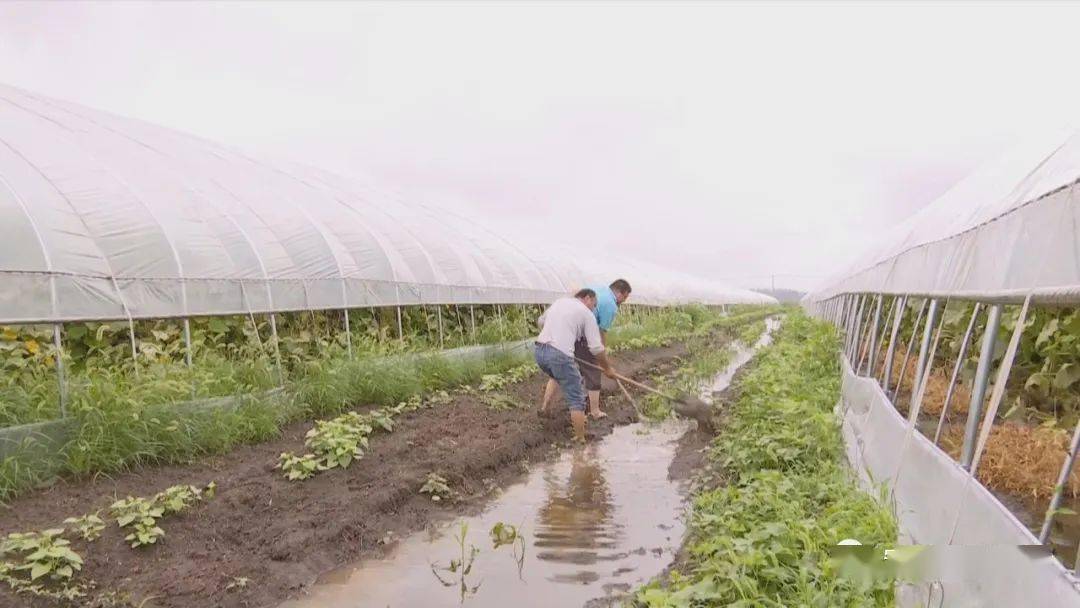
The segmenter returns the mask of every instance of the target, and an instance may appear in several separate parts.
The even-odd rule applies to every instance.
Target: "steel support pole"
[[[475,307],[472,303],[470,305],[471,334],[474,343],[476,339],[476,328]]]
[[[351,332],[349,314],[349,310],[346,308],[342,310],[344,318],[344,327],[347,339],[347,352],[349,357],[353,359],[353,348],[351,336]]]
[[[186,317],[183,320],[183,333],[185,344],[185,362],[187,367],[189,368],[193,367],[193,347],[191,335],[190,319]]]
[[[842,317],[843,349],[844,355],[846,358],[850,340],[852,319],[853,315],[854,301],[857,297],[853,295],[847,295]]]
[[[276,323],[276,315],[272,311],[269,315],[269,319],[271,330],[271,339],[273,344],[275,363],[277,368],[279,379],[279,385],[284,386],[284,375],[281,360],[279,344],[279,340]]]
[[[930,350],[930,343],[933,336],[933,330],[936,324],[940,311],[940,300],[935,298],[931,300],[924,327],[923,336],[920,346],[916,367],[916,371],[912,387],[911,396],[909,402],[910,408],[914,408],[915,404],[916,396],[920,391],[920,387],[922,383],[925,370],[928,365],[932,365],[932,361],[928,361],[928,357]]]
[[[895,354],[896,344],[900,326],[907,307],[907,296],[894,296],[893,323],[882,372],[882,382],[883,391],[888,395],[888,386],[891,381],[891,373]]]
[[[136,333],[132,317],[128,316],[129,333],[129,337],[133,363],[134,377],[139,378],[138,352],[136,340]]]
[[[441,309],[440,305],[436,304],[437,314],[438,330],[440,350],[444,347],[444,340],[443,321]]]
[[[55,361],[59,391],[59,401],[61,417],[67,417],[67,403],[68,399],[61,337],[62,327],[62,323],[53,323],[53,340],[55,355]]]
[[[868,299],[864,308],[864,317],[858,338],[859,340],[853,363],[853,370],[856,375],[861,375],[861,369],[864,359],[868,354],[867,346],[870,338],[872,316]]]
[[[863,295],[856,295],[853,304],[850,326],[848,333],[848,340],[847,355],[849,362],[853,363],[853,354],[857,340],[862,319]]]
[[[878,328],[880,321],[883,303],[883,296],[879,294],[876,298],[876,302],[870,328],[870,332],[866,357],[867,363],[866,376],[873,376],[873,370],[877,345],[878,332]],[[860,369],[861,367],[861,359],[860,361]]]
[[[860,295],[858,305],[856,310],[850,342],[848,357],[853,369],[857,366],[857,355],[860,342],[860,335],[863,323],[863,311],[865,306],[866,300],[865,296]]]
[[[908,342],[904,357],[902,363],[897,383],[892,394],[892,398],[895,399],[899,393],[906,372],[906,368],[918,334],[921,321],[927,306],[927,301],[923,300],[919,311],[912,329],[912,335]]]
[[[843,308],[841,331],[843,338],[843,353],[846,358],[847,355],[850,338],[850,332],[851,320],[853,316],[853,303],[856,296],[852,295],[843,296],[846,301]]]
[[[461,339],[461,343],[464,344],[464,332],[465,334],[464,325],[461,315],[460,305],[450,305],[453,306],[454,317],[457,323],[458,332],[459,330],[462,334]]]
[[[978,429],[989,378],[1003,308],[1002,304],[995,304],[990,306],[985,329],[969,407],[968,416],[965,427],[964,439],[961,456],[961,464],[966,470],[970,467],[975,449],[975,440]]]
[[[933,440],[934,445],[938,445],[943,427],[944,422],[947,416],[957,383],[960,370],[963,366],[971,336],[981,308],[981,303],[975,303],[970,320],[962,340],[946,394]]]
[[[243,281],[240,281],[240,287],[242,300],[246,309],[259,347],[260,353],[265,354],[265,346],[260,335],[250,302],[246,295],[246,290]]]
[[[1077,451],[1080,446],[1080,421],[1077,422],[1071,442],[1069,451],[1065,458],[1048,508],[1045,517],[1038,539],[1040,544],[1046,544],[1049,538],[1055,513],[1059,508],[1067,483],[1075,462]]]
[[[402,314],[401,306],[396,306],[397,320],[397,326],[399,337],[399,342],[404,343],[403,331]]]
[[[867,376],[871,377],[875,377],[875,369],[878,359],[877,355],[880,348],[879,338],[883,340],[885,331],[888,325],[888,320],[896,303],[894,299],[890,304],[883,317],[879,314],[882,310],[885,296],[881,295],[878,307],[875,313],[875,332],[872,337],[871,348],[867,371]],[[878,333],[879,323],[880,322],[881,334]]]

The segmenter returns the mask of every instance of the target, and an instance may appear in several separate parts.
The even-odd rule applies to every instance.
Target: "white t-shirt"
[[[566,297],[555,301],[541,316],[538,321],[543,329],[535,342],[550,345],[569,356],[574,357],[574,344],[584,335],[589,349],[595,355],[605,350],[601,340],[600,331],[594,314],[580,299],[573,297]]]

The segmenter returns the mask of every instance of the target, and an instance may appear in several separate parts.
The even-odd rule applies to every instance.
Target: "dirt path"
[[[129,595],[131,604],[146,607],[263,607],[297,595],[323,572],[350,561],[378,555],[387,548],[382,539],[397,538],[463,512],[476,511],[492,491],[518,477],[531,462],[544,458],[570,437],[567,418],[540,419],[532,408],[496,412],[467,395],[458,395],[450,404],[400,415],[394,432],[373,435],[367,456],[346,470],[334,469],[302,482],[288,482],[273,468],[281,451],[303,451],[303,437],[311,423],[287,426],[281,438],[188,465],[151,468],[108,479],[59,484],[15,501],[0,513],[0,533],[57,527],[66,517],[90,513],[128,495],[147,496],[172,485],[218,483],[217,498],[161,522],[167,535],[159,545],[132,551],[123,540],[124,533],[112,524],[93,545],[77,541],[72,546],[87,559],[81,580],[96,580],[99,590],[116,590]],[[643,372],[668,367],[687,351],[681,344],[616,355],[620,371],[643,378]],[[590,434],[602,435],[637,418],[615,386],[605,386],[606,420],[590,423]],[[455,502],[435,503],[417,491],[431,471],[444,475],[461,498]],[[504,391],[522,403],[535,404],[542,389],[543,378],[538,374]],[[0,606],[50,605],[5,590],[0,590]],[[250,580],[245,587],[226,591],[228,584],[241,577]]]

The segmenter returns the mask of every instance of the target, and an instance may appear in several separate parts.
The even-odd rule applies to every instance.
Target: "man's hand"
[[[605,351],[596,354],[596,359],[603,374],[610,378],[615,379],[617,378],[617,373],[613,367]]]

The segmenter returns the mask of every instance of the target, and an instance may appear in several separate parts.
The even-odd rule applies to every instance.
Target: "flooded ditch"
[[[612,434],[595,443],[566,450],[556,458],[534,467],[522,481],[505,489],[481,514],[461,519],[403,538],[385,559],[366,560],[324,575],[305,597],[282,604],[280,608],[398,608],[423,606],[518,607],[581,606],[594,599],[621,595],[651,580],[671,563],[682,542],[688,482],[669,480],[668,469],[675,455],[677,441],[692,425],[684,420],[668,420],[661,423],[636,423],[616,428]],[[778,322],[770,318],[766,332],[753,348],[739,348],[728,367],[702,388],[707,397],[726,388],[739,367],[749,361],[755,349],[767,343]],[[522,538],[495,548],[491,531],[499,523],[516,527]]]

